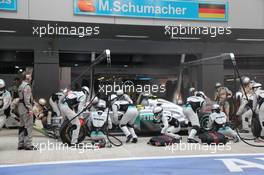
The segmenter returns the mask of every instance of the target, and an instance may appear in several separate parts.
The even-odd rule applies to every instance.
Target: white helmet
[[[220,105],[216,104],[213,104],[212,107],[212,112],[218,112],[219,114],[220,110]]]
[[[99,101],[96,107],[97,107],[97,108],[102,110],[106,108],[106,102],[103,100],[99,100]]]
[[[45,106],[46,104],[46,100],[44,98],[40,98],[38,102],[41,106]]]
[[[222,86],[221,83],[217,82],[215,85],[216,89],[217,88]]]
[[[193,94],[198,97],[203,97],[201,98],[206,99],[206,94],[205,96],[204,92],[200,91],[197,91]]]
[[[60,89],[59,93],[61,94],[68,95],[68,94],[70,91],[70,89],[66,88],[62,89]]]
[[[153,111],[154,115],[160,114],[163,110],[164,109],[160,106],[158,106],[154,108]]]
[[[99,100],[99,98],[97,96],[93,98],[92,104],[94,105],[98,104]]]
[[[5,81],[2,79],[0,79],[0,94],[4,93],[5,87]]]
[[[243,95],[243,93],[239,91],[236,93],[236,99],[241,99]]]
[[[250,78],[248,77],[243,77],[242,80],[243,85],[246,85],[250,83]]]
[[[253,86],[253,88],[261,88],[262,86],[262,84],[260,83],[254,83]]]
[[[121,89],[120,89],[116,91],[117,96],[120,96],[124,94],[124,91]]]
[[[117,99],[118,98],[116,94],[112,94],[110,97],[110,101],[113,101]]]
[[[192,88],[189,88],[189,93],[191,93],[195,91],[196,89],[194,87],[190,87]]]
[[[5,88],[5,81],[2,79],[0,79],[0,89],[3,88]]]
[[[81,90],[86,94],[89,94],[90,92],[89,88],[86,86],[82,86]]]

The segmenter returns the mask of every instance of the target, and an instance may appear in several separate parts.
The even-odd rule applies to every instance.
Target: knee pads
[[[195,125],[191,127],[193,128],[191,129],[194,129],[198,132],[200,130],[200,126]]]

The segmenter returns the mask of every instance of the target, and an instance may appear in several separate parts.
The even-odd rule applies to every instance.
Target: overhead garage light
[[[171,37],[171,39],[180,40],[199,40],[202,38],[194,37]]]
[[[12,30],[0,30],[0,33],[16,33],[16,31]]]
[[[105,79],[105,77],[101,77],[97,79],[99,80],[97,81],[100,81],[104,79]]]
[[[135,35],[116,35],[116,37],[121,38],[138,38],[142,39],[149,38],[149,36],[147,36],[141,35],[143,36],[139,35],[137,36]]]
[[[251,41],[260,42],[264,42],[264,39],[260,38],[256,39],[258,38],[252,39],[254,38],[238,38],[235,40],[240,41]]]

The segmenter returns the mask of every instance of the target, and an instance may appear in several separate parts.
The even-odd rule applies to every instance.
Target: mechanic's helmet
[[[0,79],[0,94],[2,94],[4,92],[5,88],[5,81],[2,79]]]
[[[62,89],[59,91],[65,95],[67,94],[69,90],[66,88]]]
[[[236,99],[241,99],[243,97],[243,93],[239,91],[236,93]]]
[[[217,82],[215,85],[215,88],[218,88],[222,86],[221,83]]]
[[[250,82],[250,78],[245,76],[245,77],[242,78],[242,81],[243,85],[248,85]]]
[[[116,94],[112,94],[110,97],[110,101],[112,102],[116,100],[118,98]]]
[[[258,90],[256,89],[261,89],[262,88],[262,84],[261,83],[257,83],[255,82],[252,87],[254,88],[252,89]]]
[[[96,97],[94,97],[92,101],[92,105],[97,105],[99,101],[99,99],[96,95]]]
[[[104,111],[106,109],[106,105],[105,101],[101,100],[100,99],[96,107],[99,111],[100,110]]]
[[[88,95],[90,92],[89,88],[86,86],[82,86],[81,89],[84,93]]]
[[[162,114],[163,108],[160,106],[156,106],[155,108],[154,106],[153,113],[155,117],[159,117],[155,119],[158,120],[161,116],[161,112]]]
[[[164,109],[160,106],[156,106],[153,110],[153,112],[155,115],[161,113],[163,110]]]
[[[44,98],[40,98],[38,102],[41,106],[45,106],[46,104],[46,100]]]
[[[206,99],[206,94],[205,96],[204,92],[200,91],[197,91],[193,94],[198,97],[203,97],[201,98]]]
[[[217,104],[213,104],[212,107],[212,112],[220,113],[220,106]]]
[[[196,89],[194,87],[190,87],[192,88],[189,88],[189,93],[192,94],[193,94],[193,91],[194,93]]]
[[[124,93],[125,92],[121,89],[118,89],[116,92],[117,96],[122,96]]]

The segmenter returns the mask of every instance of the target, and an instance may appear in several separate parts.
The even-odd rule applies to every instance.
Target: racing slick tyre
[[[200,132],[202,133],[210,131],[211,129],[212,128],[208,127],[209,119],[209,115],[211,114],[207,113],[203,113],[199,115],[200,125],[201,128]]]
[[[71,138],[72,132],[75,128],[74,127],[70,122],[69,124],[69,121],[66,117],[61,126],[60,133],[60,137],[63,143],[67,143],[69,146],[71,143]],[[82,142],[85,138],[87,135],[88,129],[85,125],[81,125],[80,128],[78,140],[78,143]]]

